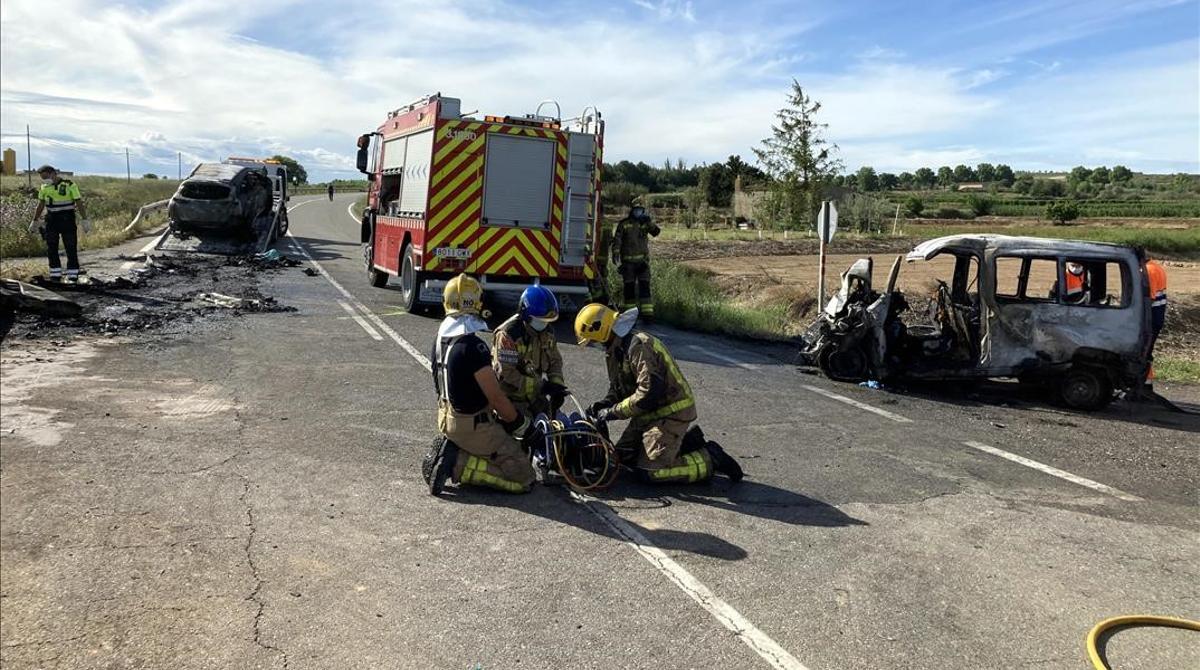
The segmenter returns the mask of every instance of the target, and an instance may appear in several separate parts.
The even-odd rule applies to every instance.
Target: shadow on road
[[[567,490],[559,487],[547,487],[537,486],[531,494],[518,496],[471,487],[449,488],[442,494],[443,499],[463,504],[506,507],[580,529],[606,538],[624,542],[629,539],[617,533],[603,520],[569,497]],[[664,551],[681,551],[729,561],[742,560],[749,554],[739,546],[709,533],[663,529],[649,529],[638,524],[623,515],[623,520]]]
[[[321,261],[346,258],[357,259],[362,259],[361,244],[353,242],[346,242],[293,235],[293,239],[303,245],[314,260]]]

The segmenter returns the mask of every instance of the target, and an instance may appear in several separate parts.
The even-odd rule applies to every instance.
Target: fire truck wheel
[[[372,261],[373,257],[373,250],[371,245],[364,245],[364,256],[366,260],[367,270],[367,278],[371,286],[378,288],[382,288],[386,286],[388,282],[388,274],[381,270],[375,268]]]
[[[420,284],[424,281],[423,273],[416,271],[412,257],[410,246],[406,245],[401,256],[401,269],[400,274],[403,308],[410,313],[416,313],[420,308],[419,294]]]

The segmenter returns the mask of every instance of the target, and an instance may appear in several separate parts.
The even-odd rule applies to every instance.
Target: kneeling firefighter
[[[662,342],[652,335],[632,329],[639,313],[636,308],[618,314],[604,305],[593,303],[585,306],[576,316],[575,331],[580,346],[604,346],[610,387],[606,397],[589,408],[588,413],[599,421],[629,419],[630,423],[615,446],[622,456],[635,455],[637,468],[649,482],[659,483],[708,481],[716,470],[735,482],[742,480],[743,472],[739,464],[714,441],[706,440],[698,426],[689,427],[697,418],[694,398],[688,383]]]
[[[558,319],[558,302],[552,291],[536,283],[524,290],[520,298],[518,312],[497,328],[494,335],[492,364],[500,381],[501,389],[519,412],[532,417],[544,413],[553,418],[568,394],[562,373],[563,363],[556,338],[549,325]]]
[[[484,486],[512,493],[528,492],[536,478],[528,456],[519,443],[530,424],[529,419],[515,408],[503,392],[491,364],[491,354],[487,345],[476,333],[487,329],[481,314],[483,293],[481,285],[471,276],[463,274],[452,278],[445,287],[443,298],[446,317],[440,325],[431,360],[435,388],[438,394],[438,429],[444,439],[438,439],[424,461],[423,473],[433,495],[440,492],[447,478],[457,483]]]

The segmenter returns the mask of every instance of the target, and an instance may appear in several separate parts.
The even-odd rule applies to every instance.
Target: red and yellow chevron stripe
[[[465,269],[478,274],[547,277],[557,277],[563,217],[567,164],[567,135],[559,130],[478,122],[452,121],[438,127],[434,145],[425,249],[424,269],[430,271],[450,271],[463,269],[461,261],[438,258],[432,252],[439,247],[470,248],[473,254]],[[481,220],[483,192],[485,144],[488,133],[522,134],[554,140],[557,148],[551,211],[550,230],[539,230],[485,227]]]

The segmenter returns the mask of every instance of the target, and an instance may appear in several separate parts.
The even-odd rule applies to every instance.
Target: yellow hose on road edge
[[[1102,657],[1097,647],[1098,637],[1106,631],[1115,627],[1137,625],[1170,627],[1186,629],[1200,632],[1200,622],[1176,617],[1148,615],[1124,615],[1103,620],[1094,626],[1086,637],[1086,647],[1090,660],[1096,670],[1112,670]]]

